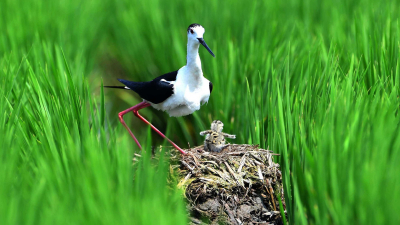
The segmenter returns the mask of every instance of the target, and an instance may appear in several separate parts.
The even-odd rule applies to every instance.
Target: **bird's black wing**
[[[174,85],[169,82],[175,81],[178,71],[174,71],[163,75],[158,77],[151,81],[147,82],[135,82],[119,79],[118,80],[132,90],[139,94],[139,96],[147,101],[152,102],[150,103],[158,104],[164,101],[171,96],[174,92]]]
[[[167,73],[158,77],[153,80],[154,81],[156,82],[161,80],[163,79],[167,81],[176,81],[177,73],[178,75],[178,70],[176,71],[172,71],[174,72]]]

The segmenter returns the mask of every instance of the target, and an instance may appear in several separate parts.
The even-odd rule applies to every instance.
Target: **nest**
[[[286,209],[282,183],[282,175],[279,169],[279,164],[273,162],[273,156],[278,155],[269,150],[261,149],[254,145],[245,145],[229,144],[220,152],[208,152],[203,150],[205,146],[200,146],[195,148],[187,149],[188,154],[182,156],[177,154],[175,156],[179,163],[175,167],[181,177],[178,187],[184,190],[185,196],[188,202],[188,209],[191,214],[191,224],[202,224],[206,223],[217,224],[257,224],[261,223],[266,224],[282,224],[279,202],[280,197],[284,210]]]

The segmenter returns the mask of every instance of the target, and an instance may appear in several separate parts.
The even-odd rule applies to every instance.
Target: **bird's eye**
[[[194,33],[193,29],[190,29],[191,34],[195,34]]]

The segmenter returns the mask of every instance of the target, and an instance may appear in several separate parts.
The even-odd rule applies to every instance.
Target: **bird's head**
[[[207,45],[203,38],[203,37],[205,30],[200,24],[198,24],[194,23],[196,24],[191,24],[188,28],[187,32],[188,36],[188,40],[193,42],[202,44],[209,52],[213,57],[215,57],[214,53],[211,50]]]
[[[211,125],[211,130],[212,130],[216,132],[222,132],[224,124],[219,120],[214,120]]]

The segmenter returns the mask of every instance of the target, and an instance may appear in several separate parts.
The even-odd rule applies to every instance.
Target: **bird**
[[[211,93],[214,85],[207,79],[203,75],[199,51],[200,44],[205,47],[214,58],[215,55],[205,42],[203,38],[205,30],[201,24],[193,23],[187,28],[187,56],[186,65],[175,71],[164,74],[150,81],[142,82],[129,81],[122,79],[117,79],[125,86],[103,86],[107,88],[116,88],[135,91],[144,101],[123,111],[118,114],[119,120],[129,133],[141,150],[142,148],[139,142],[127,125],[123,119],[124,115],[130,112],[147,124],[156,132],[161,136],[167,140],[178,150],[183,154],[187,153],[169,139],[166,136],[139,114],[139,110],[151,106],[155,109],[165,111],[172,117],[179,117],[188,115],[200,109],[200,106],[208,102]]]
[[[214,120],[211,125],[211,130],[208,130],[200,132],[200,135],[204,136],[205,134],[206,136],[204,143],[204,150],[209,151],[215,152],[219,152],[226,146],[225,143],[225,137],[233,139],[237,138],[236,137],[236,135],[227,134],[222,132],[224,124],[219,120]]]

